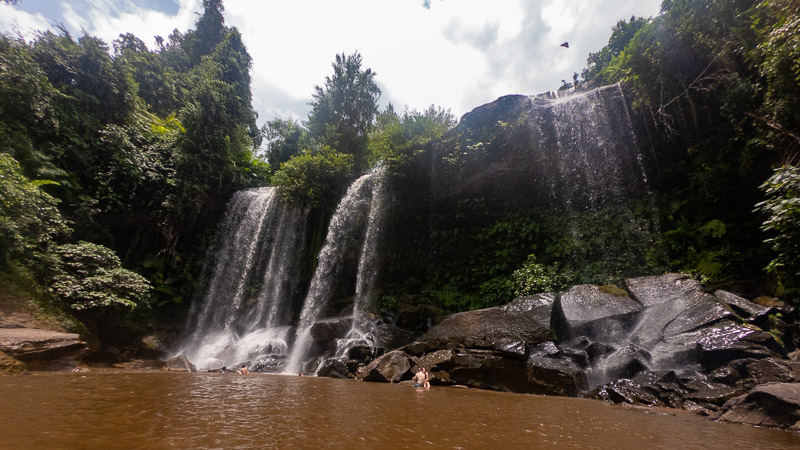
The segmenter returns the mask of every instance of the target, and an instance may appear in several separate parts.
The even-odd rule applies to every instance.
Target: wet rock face
[[[563,341],[578,336],[587,336],[591,339],[601,335],[612,341],[618,335],[626,335],[638,320],[638,314],[642,309],[642,305],[636,301],[626,296],[616,295],[604,292],[598,286],[590,285],[578,285],[559,295],[553,306],[551,325],[559,341]]]

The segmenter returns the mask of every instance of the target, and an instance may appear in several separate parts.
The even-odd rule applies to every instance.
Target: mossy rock
[[[630,297],[627,291],[615,285],[609,285],[603,285],[598,287],[599,291],[608,294],[619,297]]]

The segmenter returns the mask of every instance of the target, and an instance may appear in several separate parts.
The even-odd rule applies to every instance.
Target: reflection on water
[[[436,387],[426,390],[403,386],[321,378],[257,374],[244,375],[96,372],[84,374],[40,373],[0,379],[0,448],[144,448],[456,448],[530,448],[647,449],[726,448],[800,448],[800,434],[735,425],[713,423],[685,412],[635,411],[595,401]]]

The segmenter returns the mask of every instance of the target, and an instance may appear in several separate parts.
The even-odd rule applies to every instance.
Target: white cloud
[[[661,0],[507,0],[491,3],[484,0],[396,1],[355,0],[338,1],[320,0],[266,1],[224,0],[226,25],[238,27],[253,59],[252,86],[254,106],[259,113],[261,123],[276,116],[305,118],[315,85],[323,85],[325,77],[332,73],[331,63],[337,53],[361,52],[365,66],[374,70],[383,93],[382,104],[392,102],[398,110],[406,106],[420,110],[433,103],[452,110],[457,116],[506,94],[534,94],[559,88],[562,79],[571,79],[572,73],[582,71],[589,52],[598,50],[607,42],[612,26],[621,18],[656,15]],[[144,8],[132,0],[85,0],[90,7],[75,10],[62,1],[62,21],[76,34],[82,29],[110,43],[122,33],[131,32],[153,48],[155,35],[167,36],[176,28],[183,32],[193,27],[201,7],[201,0],[178,0],[177,13],[173,15]],[[0,2],[0,30],[11,30],[10,21],[16,20],[19,27],[42,28],[48,25],[42,16],[23,13]],[[569,40],[570,49],[559,46]]]
[[[23,11],[19,11],[12,6],[4,2],[0,2],[0,30],[22,35],[27,40],[34,38],[36,31],[49,28],[50,24],[44,16],[40,13],[32,14]]]

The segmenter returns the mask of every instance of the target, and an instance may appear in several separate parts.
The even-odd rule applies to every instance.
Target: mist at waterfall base
[[[277,197],[274,188],[258,188],[235,193],[218,233],[219,242],[205,263],[208,285],[201,300],[193,304],[185,335],[173,353],[186,355],[201,371],[242,364],[261,372],[316,373],[322,357],[343,360],[350,349],[357,347],[383,351],[375,330],[375,322],[367,312],[375,288],[383,226],[389,210],[386,175],[382,170],[364,175],[352,183],[331,218],[325,240],[317,256],[317,266],[307,286],[300,285],[301,260],[308,250],[307,233],[310,212],[286,206]],[[573,252],[563,257],[575,265],[589,266],[599,260],[611,267],[646,267],[658,223],[653,215],[633,214],[632,210],[643,204],[652,208],[641,154],[620,86],[614,85],[562,98],[552,95],[525,98],[526,109],[519,114],[526,142],[505,169],[489,164],[489,168],[457,181],[461,189],[508,189],[495,179],[524,177],[528,192],[508,191],[512,195],[529,195],[530,201],[554,210],[565,218],[561,236],[573,242]],[[315,325],[324,321],[349,330],[323,348],[311,333]],[[332,311],[330,302],[340,292],[354,292],[351,307]],[[614,230],[613,235],[600,238],[594,234],[600,227]],[[436,186],[440,199],[447,196],[448,187]],[[604,381],[597,369],[594,382]]]

